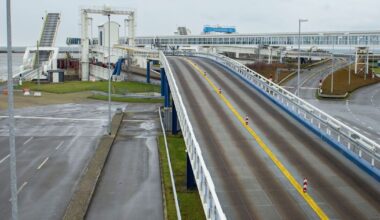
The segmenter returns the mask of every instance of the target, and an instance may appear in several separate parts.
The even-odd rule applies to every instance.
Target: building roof
[[[102,27],[108,24],[108,22],[103,23],[102,25],[98,25],[98,27]],[[120,28],[120,24],[114,21],[110,21],[110,23],[117,24]]]

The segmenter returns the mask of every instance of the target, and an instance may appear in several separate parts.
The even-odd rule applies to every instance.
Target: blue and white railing
[[[176,108],[179,122],[180,122],[182,134],[184,138],[187,150],[191,163],[201,199],[205,213],[207,219],[218,220],[225,220],[226,217],[221,207],[218,197],[216,193],[214,184],[210,174],[207,168],[204,160],[202,154],[198,141],[195,137],[193,128],[188,117],[187,111],[185,107],[175,79],[173,73],[169,64],[166,57],[162,51],[159,55],[161,64],[164,68],[167,76],[168,81]]]
[[[355,163],[377,179],[380,180],[380,145],[369,138],[354,130],[348,126],[290,92],[268,79],[238,62],[225,56],[219,54],[215,54],[194,52],[188,53],[175,53],[179,55],[196,56],[211,59],[219,63],[233,71],[246,81],[257,88],[261,92],[309,128]]]

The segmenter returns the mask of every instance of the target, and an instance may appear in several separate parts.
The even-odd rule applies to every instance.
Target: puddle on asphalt
[[[144,129],[145,130],[151,130],[155,128],[155,125],[153,121],[146,121],[140,124],[140,128]]]

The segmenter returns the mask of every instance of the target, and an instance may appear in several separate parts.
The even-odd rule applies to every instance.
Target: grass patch
[[[160,98],[144,98],[126,97],[117,97],[111,96],[111,101],[117,102],[121,102],[138,103],[162,103],[164,99]],[[99,100],[108,101],[108,96],[102,95],[92,95],[87,98],[92,99]]]
[[[22,86],[18,86],[19,89],[24,88],[29,88],[32,90],[38,90],[46,92],[62,94],[65,93],[79,92],[86,91],[95,91],[108,92],[108,81],[87,82],[77,81],[70,81],[62,83],[56,84],[48,83],[50,84],[41,83],[39,89],[37,83],[33,82],[24,82]],[[138,93],[147,92],[160,92],[160,87],[156,85],[149,84],[137,82],[133,82],[127,81],[129,82],[112,82],[111,87],[113,94]]]
[[[374,67],[376,68],[372,68],[372,71],[376,74],[380,74],[380,67]]]
[[[169,135],[167,138],[170,156],[171,156],[171,161],[175,178],[175,181],[180,208],[182,219],[193,219],[200,220],[205,219],[205,217],[201,201],[199,195],[198,190],[187,190],[186,183],[186,159],[185,144],[182,136],[178,135]],[[159,136],[159,149],[161,165],[161,169],[163,179],[166,203],[167,219],[169,220],[173,220],[177,219],[173,193],[170,179],[170,175],[166,153],[163,135]]]
[[[351,84],[348,84],[348,77],[349,71],[348,67],[339,70],[334,72],[333,93],[331,93],[331,74],[324,79],[322,83],[322,86],[323,94],[334,95],[343,95],[347,93],[347,92],[350,93],[354,91],[359,88],[370,85],[380,82],[380,78],[376,77],[372,79],[372,73],[368,74],[365,80],[364,78],[364,74],[362,73],[354,74],[354,68],[352,65],[351,70]]]

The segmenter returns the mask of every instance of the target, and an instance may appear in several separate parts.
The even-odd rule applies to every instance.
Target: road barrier
[[[226,217],[221,207],[218,197],[216,193],[214,184],[210,174],[207,168],[198,142],[196,138],[185,107],[175,79],[172,71],[165,55],[163,52],[160,52],[160,58],[161,64],[165,70],[170,87],[172,95],[176,108],[179,122],[180,122],[182,134],[185,141],[187,152],[189,156],[192,167],[205,213],[207,219],[218,220],[225,220]]]
[[[304,178],[303,183],[303,192],[306,193],[307,191],[307,184],[308,186],[307,178]]]
[[[369,138],[354,130],[316,107],[312,105],[280,86],[240,63],[223,55],[217,54],[194,52],[178,52],[173,55],[192,56],[207,58],[215,61],[224,67],[228,69],[268,98],[274,103],[280,107],[305,126],[318,135],[321,139],[325,141],[335,148],[345,156],[380,182],[380,145]]]

